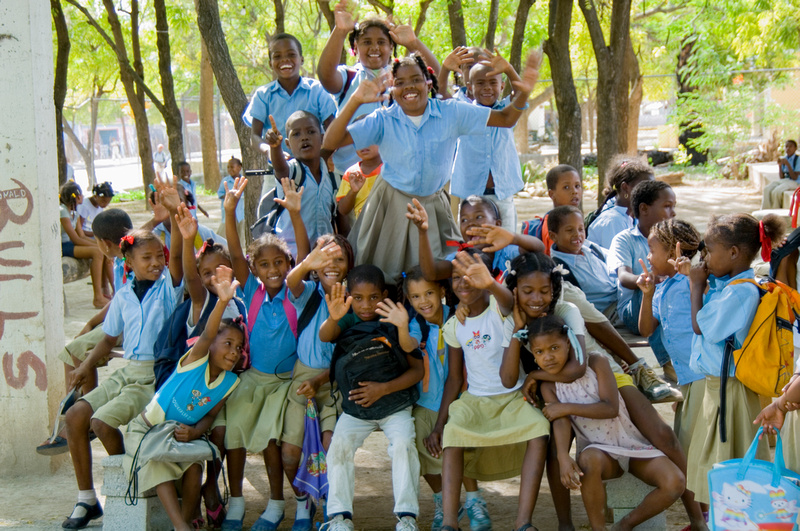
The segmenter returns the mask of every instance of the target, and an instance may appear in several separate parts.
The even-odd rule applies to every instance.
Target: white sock
[[[482,497],[480,493],[480,490],[472,492],[468,491],[466,493],[466,501],[468,502],[475,499],[482,499]]]
[[[78,496],[78,502],[86,503],[88,505],[95,505],[97,501],[96,493],[94,489],[90,489],[88,490],[83,490],[79,491]],[[87,511],[84,507],[78,506],[76,504],[70,517],[71,518],[82,518],[86,515]]]
[[[300,520],[307,520],[311,518],[311,502],[309,497],[310,496],[306,495],[301,497],[296,497],[297,506],[296,510],[295,521]]]
[[[641,365],[646,366],[643,359],[639,359],[638,361],[632,364],[628,365],[628,367],[631,372]]]
[[[236,521],[243,520],[245,512],[245,503],[243,497],[230,497],[226,516],[226,520],[234,520]]]
[[[275,523],[279,522],[282,518],[284,513],[285,500],[277,500],[269,499],[267,507],[264,512],[260,516],[260,518],[270,522]]]

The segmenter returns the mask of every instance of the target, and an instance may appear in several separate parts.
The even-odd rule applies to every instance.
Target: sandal
[[[194,520],[193,520],[191,524],[193,529],[205,529],[205,522],[202,517],[199,517]]]
[[[538,529],[534,526],[532,524],[528,523],[515,530],[516,531],[526,531],[530,530],[534,531],[538,531]]]
[[[208,525],[208,529],[216,530],[221,528],[222,523],[225,519],[226,515],[226,511],[224,505],[220,503],[215,510],[211,510],[206,507],[206,512]]]

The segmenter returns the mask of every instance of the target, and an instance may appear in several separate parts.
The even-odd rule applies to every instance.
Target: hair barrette
[[[511,268],[511,262],[510,260],[506,260],[505,264],[505,268],[508,274],[511,275],[516,275],[516,271],[515,270]]]
[[[434,75],[434,71],[432,67],[430,66],[427,67],[427,72],[431,75],[433,76]]]
[[[563,276],[565,276],[569,274],[569,273],[563,265],[559,263],[552,270],[552,272],[557,273]]]
[[[512,337],[520,341],[527,342],[529,334],[528,333],[528,329],[526,328],[522,328],[513,334]]]
[[[404,279],[408,278],[407,277],[407,273],[404,271],[401,272],[401,277]]]
[[[135,240],[134,241],[134,236],[129,234],[122,237],[120,243],[120,248],[122,248],[122,243],[124,242],[130,245],[133,245]]]

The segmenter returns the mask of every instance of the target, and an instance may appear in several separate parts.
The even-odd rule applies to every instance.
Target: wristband
[[[526,110],[529,108],[529,104],[526,102],[524,106],[524,107],[521,108],[516,105],[517,104],[512,103],[513,108],[521,112]]]

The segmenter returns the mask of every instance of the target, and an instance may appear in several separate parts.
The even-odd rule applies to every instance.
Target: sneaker
[[[676,388],[679,385],[676,371],[672,362],[667,362],[662,368],[664,376],[664,380],[669,384]]]
[[[654,371],[643,362],[631,370],[631,375],[636,385],[649,400],[656,403],[663,401],[670,396],[671,392],[669,384],[658,377]]]
[[[404,516],[399,518],[396,527],[396,531],[420,531],[415,518],[411,516]]]
[[[331,520],[327,522],[320,527],[320,531],[354,531],[354,525],[352,520],[344,518],[344,516],[340,514],[334,516]]]
[[[485,499],[481,497],[470,499],[468,499],[465,505],[466,511],[469,519],[471,531],[491,531],[492,525]]]
[[[443,523],[443,512],[442,497],[441,493],[433,495],[434,507],[434,512],[433,519],[431,525],[431,531],[441,531]]]

